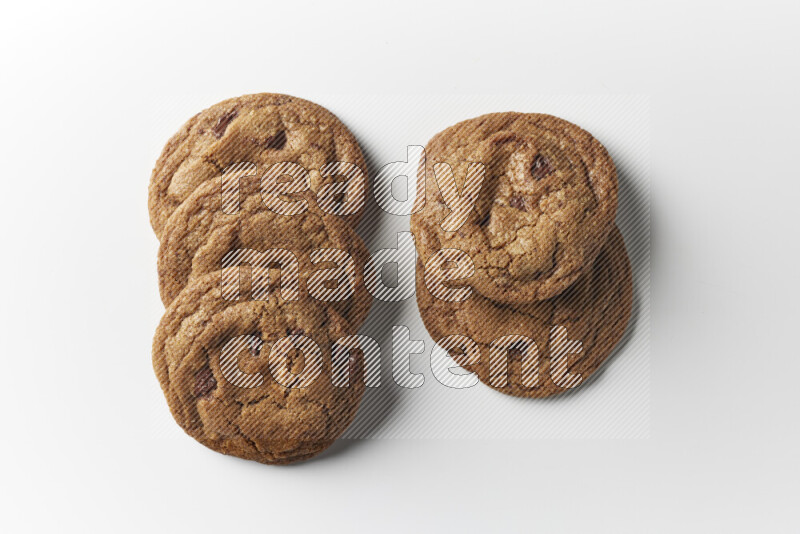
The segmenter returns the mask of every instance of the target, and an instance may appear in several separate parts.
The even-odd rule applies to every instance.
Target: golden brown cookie
[[[228,301],[220,293],[220,272],[215,272],[193,281],[170,305],[160,323],[153,344],[153,366],[175,420],[193,438],[215,451],[269,464],[283,464],[308,459],[328,447],[347,427],[353,419],[363,394],[363,357],[353,353],[335,368],[349,370],[348,386],[333,380],[331,349],[333,341],[351,333],[347,322],[328,306],[313,301],[287,302],[273,295],[267,301]],[[312,339],[318,349],[305,344]]]
[[[214,178],[199,186],[174,212],[164,227],[158,258],[159,287],[164,304],[168,305],[191,280],[222,268],[226,255],[240,253],[232,264],[249,264],[251,276],[254,268],[270,259],[260,254],[272,251],[272,259],[283,260],[281,271],[271,270],[272,291],[277,290],[277,281],[285,285],[293,275],[299,280],[298,293],[327,302],[356,329],[363,323],[373,301],[364,283],[363,267],[368,258],[368,250],[354,230],[339,218],[309,210],[289,216],[277,214],[265,207],[257,189],[241,195],[240,207],[235,214],[226,213],[222,208],[221,178]],[[296,273],[292,275],[291,262],[295,265]]]
[[[223,101],[192,117],[167,143],[153,170],[149,191],[149,209],[152,228],[160,239],[166,220],[183,200],[187,198],[198,185],[220,175],[232,165],[247,162],[257,165],[257,175],[261,176],[272,165],[284,162],[298,163],[309,173],[307,178],[311,199],[325,185],[345,180],[332,172],[323,177],[320,170],[323,166],[337,162],[351,163],[366,172],[364,158],[357,142],[349,130],[328,110],[314,103],[293,96],[266,93],[242,96]],[[351,214],[342,216],[352,227],[356,226],[364,209]]]
[[[503,393],[523,397],[547,397],[568,391],[584,382],[605,361],[622,337],[630,317],[632,305],[632,274],[622,235],[614,228],[591,269],[572,286],[560,295],[551,299],[512,307],[491,301],[474,293],[464,302],[447,302],[433,297],[424,283],[421,262],[417,266],[417,299],[422,319],[434,341],[438,343],[447,336],[467,336],[476,343],[479,350],[470,362],[468,351],[446,342],[442,345],[460,366],[477,374],[481,381]],[[495,343],[495,356],[489,356]]]
[[[493,300],[513,304],[550,298],[564,291],[591,266],[613,224],[617,207],[617,179],[615,167],[605,148],[586,131],[560,118],[543,114],[495,113],[461,122],[434,136],[426,147],[426,202],[423,210],[411,216],[411,226],[423,261],[441,249],[459,249],[470,255],[477,270],[468,283],[480,294]],[[444,221],[453,213],[446,205],[464,192],[468,169],[478,176],[474,163],[482,163],[485,174],[473,208],[460,226]],[[445,186],[450,170],[459,190],[448,193]]]

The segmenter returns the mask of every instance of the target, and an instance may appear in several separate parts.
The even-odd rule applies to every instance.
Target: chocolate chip
[[[517,340],[512,343],[509,348],[511,350],[516,350],[522,352],[524,352],[528,347],[528,343],[525,341],[521,340]]]
[[[258,358],[262,344],[262,333],[258,331],[254,331],[249,335],[259,340],[258,342],[254,342],[251,340],[248,344],[248,353],[254,358]]]
[[[195,382],[193,390],[194,397],[203,397],[207,395],[216,388],[217,383],[210,368],[206,367],[195,374]]]
[[[526,208],[525,202],[523,198],[519,196],[512,196],[509,201],[510,206],[518,210],[527,211]]]
[[[542,179],[553,172],[553,170],[549,163],[548,159],[545,156],[537,155],[534,159],[531,168],[531,174],[534,179],[538,181]]]
[[[528,348],[528,343],[524,341],[521,340],[513,342],[509,347],[508,350],[508,355],[510,360],[521,360],[525,353]]]
[[[491,210],[488,210],[484,216],[480,221],[478,226],[485,227],[489,222],[491,214]]]
[[[217,139],[221,138],[224,134],[228,126],[234,119],[238,114],[237,110],[233,110],[226,113],[219,118],[215,126],[213,127],[212,132]]]
[[[266,148],[279,150],[285,147],[286,141],[286,136],[285,131],[281,130],[274,135],[267,138],[265,145]]]

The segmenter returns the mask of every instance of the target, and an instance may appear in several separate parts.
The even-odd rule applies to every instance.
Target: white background
[[[195,2],[182,4],[16,3],[4,7],[0,22],[3,184],[2,339],[3,355],[0,528],[5,531],[380,531],[389,532],[501,530],[559,532],[798,531],[798,350],[793,337],[798,325],[798,143],[797,6],[786,2],[640,2],[456,3],[442,7],[426,3],[329,2],[317,7],[293,3]],[[150,341],[160,313],[155,276],[156,241],[148,227],[145,184],[164,135],[201,107],[230,96],[259,91],[284,92],[328,103],[362,137],[367,128],[413,128],[417,111],[369,106],[381,95],[406,103],[453,94],[649,94],[653,233],[649,437],[642,439],[386,439],[343,442],[315,461],[282,469],[212,454],[186,437],[153,431],[158,392],[150,366]],[[366,141],[384,154],[402,152],[402,148]],[[359,113],[357,96],[368,94]]]

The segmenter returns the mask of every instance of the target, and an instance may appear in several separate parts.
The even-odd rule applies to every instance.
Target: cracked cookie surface
[[[169,305],[190,281],[221,268],[225,255],[237,249],[259,252],[275,249],[283,249],[295,256],[299,267],[299,290],[301,294],[323,299],[356,329],[363,323],[372,303],[372,298],[364,284],[363,269],[369,254],[364,243],[352,228],[336,216],[324,216],[312,210],[287,216],[277,214],[265,208],[258,190],[245,191],[242,195],[237,213],[229,214],[222,209],[222,178],[215,178],[199,186],[176,210],[165,225],[158,256],[159,287],[164,304]],[[319,282],[322,270],[337,269],[339,273],[349,272],[349,278]],[[270,271],[271,282],[286,280],[290,273],[285,269]],[[333,248],[347,252],[351,259],[337,257]],[[345,292],[334,295],[336,287]],[[271,290],[278,291],[273,282]],[[254,261],[248,261],[252,269]]]
[[[475,265],[475,273],[468,283],[483,296],[504,303],[517,304],[550,298],[564,291],[591,266],[613,224],[617,207],[617,179],[615,167],[605,148],[586,131],[560,118],[543,114],[495,113],[461,122],[435,135],[426,147],[425,179],[426,201],[423,210],[411,216],[411,227],[424,262],[440,249],[459,249],[469,254]],[[438,177],[433,168],[442,163],[449,164],[460,194],[463,190],[470,163],[483,163],[485,174],[476,202],[463,225],[453,231],[445,231],[440,224],[451,214],[439,185],[441,166]]]
[[[342,433],[354,418],[364,391],[363,376],[363,357],[357,353],[350,355],[345,366],[349,371],[348,386],[333,386],[331,348],[333,341],[351,333],[346,321],[333,310],[319,303],[306,301],[288,302],[272,296],[267,301],[226,301],[220,293],[220,272],[215,272],[193,281],[170,305],[160,323],[153,342],[153,366],[174,418],[187,433],[205,446],[222,453],[270,464],[285,464],[307,459],[323,451]],[[288,336],[305,336],[313,340],[321,351],[319,374],[310,384],[300,382],[311,364],[306,352],[288,351],[285,359],[270,361],[270,349]],[[235,351],[223,353],[223,346],[239,336],[253,336],[260,344],[238,345]]]
[[[323,185],[343,180],[334,176],[322,177],[320,167],[333,162],[345,162],[357,165],[365,174],[366,168],[363,156],[356,139],[343,123],[327,109],[306,100],[286,95],[264,93],[237,97],[216,104],[191,118],[167,143],[154,168],[150,183],[148,200],[151,225],[160,240],[164,225],[171,214],[192,192],[197,186],[210,179],[219,176],[231,165],[243,162],[250,162],[256,165],[258,174],[263,174],[270,165],[281,162],[292,162],[303,166],[309,174],[309,190],[316,193]],[[364,209],[343,217],[352,227],[356,226]]]
[[[604,362],[621,339],[628,323],[632,308],[632,272],[622,236],[615,226],[591,269],[566,291],[554,298],[513,307],[491,301],[474,293],[464,302],[448,302],[434,298],[425,286],[419,261],[417,265],[417,299],[423,323],[435,342],[452,335],[468,336],[480,349],[479,360],[468,361],[465,353],[458,350],[449,351],[454,360],[465,369],[476,373],[481,381],[500,392],[521,397],[548,397],[569,391],[585,382]],[[490,365],[490,345],[501,336],[525,336],[526,340],[519,339],[508,355],[507,372],[503,366],[504,356],[497,367]],[[521,356],[532,340],[538,352],[538,362],[530,352],[526,361]],[[558,351],[560,365],[554,365],[554,349]],[[568,342],[581,341],[581,351]],[[554,335],[553,327],[564,327],[564,331]],[[574,375],[580,377],[576,384],[573,379]],[[535,370],[539,374],[534,381]]]

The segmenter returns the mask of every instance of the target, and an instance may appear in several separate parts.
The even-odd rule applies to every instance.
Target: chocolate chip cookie
[[[411,226],[423,261],[441,249],[459,249],[470,255],[475,265],[475,275],[467,282],[482,296],[504,303],[521,304],[553,297],[566,289],[591,267],[613,224],[617,207],[617,179],[615,167],[605,148],[590,134],[577,126],[557,117],[539,114],[495,113],[461,122],[434,136],[426,147],[426,202],[423,209],[411,217]],[[472,208],[462,221],[447,220],[455,212],[449,209],[476,184],[480,185]],[[478,180],[469,185],[468,174]]]
[[[334,184],[347,180],[341,176],[354,175],[353,188],[347,187],[347,194],[363,196],[366,167],[362,153],[353,135],[330,111],[314,103],[291,96],[267,93],[241,96],[218,103],[191,118],[167,143],[153,170],[149,190],[149,210],[152,227],[159,238],[170,215],[192,192],[197,186],[224,173],[231,166],[247,162],[254,164],[256,169],[252,174],[263,175],[270,166],[286,162],[298,164],[308,173],[305,179],[313,199],[324,188],[334,206],[349,202],[354,209],[340,211],[340,216],[355,228],[363,211],[363,200],[344,198],[345,192]],[[336,162],[347,164],[338,169],[334,168]],[[317,205],[312,203],[308,209],[314,209]]]
[[[363,394],[363,357],[353,354],[335,365],[331,355],[332,341],[352,333],[347,322],[328,306],[314,301],[287,302],[273,294],[265,301],[229,301],[221,295],[221,272],[216,272],[192,281],[170,305],[160,323],[153,344],[153,366],[174,418],[185,431],[199,442],[218,452],[270,464],[285,464],[307,459],[323,451],[343,432],[353,419]],[[345,368],[345,380],[337,382],[334,378]]]
[[[425,284],[420,261],[417,266],[417,298],[422,319],[434,341],[447,350],[457,363],[467,370],[475,372],[481,381],[503,393],[523,397],[547,397],[568,391],[584,382],[605,361],[622,337],[630,317],[632,305],[632,274],[623,239],[619,231],[614,227],[590,270],[572,286],[557,297],[512,307],[491,301],[475,293],[462,302],[448,302],[433,297]],[[441,342],[447,336],[465,336],[474,341],[475,345],[464,344],[464,339],[454,338]]]
[[[158,257],[159,287],[164,304],[168,305],[191,280],[222,268],[226,259],[233,265],[244,265],[251,270],[251,286],[255,267],[273,265],[269,273],[270,291],[278,290],[294,277],[299,280],[298,294],[309,295],[316,299],[326,301],[356,329],[364,322],[373,300],[363,281],[363,268],[368,258],[368,250],[356,232],[338,217],[309,210],[288,216],[276,213],[266,207],[258,188],[241,191],[239,206],[233,214],[223,209],[222,178],[214,178],[200,185],[174,212],[164,227]],[[269,258],[262,254],[272,250]]]

